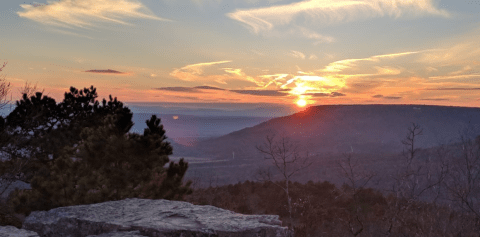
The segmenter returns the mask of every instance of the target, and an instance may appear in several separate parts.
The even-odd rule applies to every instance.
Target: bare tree
[[[3,78],[0,78],[0,109],[1,109],[7,105],[10,101],[7,100],[9,91],[10,91],[10,83],[7,84],[7,83],[4,76]],[[4,69],[7,63],[5,61],[2,67],[0,67],[0,72]]]
[[[286,194],[288,203],[288,209],[290,221],[290,228],[292,228],[292,204],[289,186],[292,176],[296,174],[300,171],[310,166],[312,163],[308,163],[309,156],[307,151],[303,157],[300,153],[298,144],[294,144],[287,137],[283,136],[276,141],[275,136],[267,136],[265,142],[260,146],[256,146],[257,150],[264,155],[264,160],[271,160],[272,163],[280,173],[285,184],[284,186],[278,184],[274,182],[273,183],[283,189]],[[268,170],[264,176],[269,179],[272,177]]]
[[[20,138],[10,136],[11,132],[10,130],[2,125],[0,133],[0,196],[4,194],[13,183],[19,180],[25,179],[24,174],[20,172],[28,165],[24,159],[17,159],[22,152],[15,148],[13,144],[17,144]],[[0,79],[0,110],[12,101],[12,96],[8,101],[8,95],[11,89],[10,84],[6,82],[5,77]],[[29,97],[33,96],[37,88],[36,84],[33,88],[29,83],[26,83],[25,87],[19,91],[21,95],[25,94]],[[4,69],[7,64],[6,61],[0,68],[0,72]],[[10,155],[10,159],[5,159],[4,155]],[[4,124],[5,121],[2,116],[2,121]]]
[[[10,92],[11,88],[11,84],[6,82],[5,76],[2,77],[4,78],[0,78],[0,109],[4,108],[6,105],[12,102],[12,96],[11,96],[9,101],[8,96]],[[34,95],[37,90],[37,86],[36,84],[33,88],[27,81],[23,89],[19,90],[21,97],[26,93],[29,98]],[[0,68],[0,73],[4,69],[8,62],[4,62],[2,66]],[[45,93],[43,89],[42,94]]]
[[[405,147],[403,154],[404,159],[403,162],[403,167],[399,169],[393,189],[397,196],[409,200],[418,200],[426,191],[439,186],[445,178],[448,170],[447,164],[441,153],[441,148],[437,149],[439,161],[434,164],[428,159],[421,160],[417,155],[420,149],[415,146],[419,135],[423,135],[423,129],[418,124],[412,123],[412,126],[408,128],[408,132],[405,139],[401,141]]]
[[[420,149],[415,146],[419,135],[423,135],[423,130],[418,124],[412,123],[412,126],[408,128],[408,133],[402,143],[405,147],[403,151],[403,162],[397,171],[391,191],[395,195],[394,203],[388,204],[392,208],[390,222],[386,235],[390,235],[395,222],[405,223],[400,212],[406,212],[413,207],[414,201],[418,201],[428,191],[432,191],[436,192],[435,201],[441,193],[440,189],[441,185],[444,181],[448,171],[448,164],[446,160],[446,154],[442,146],[437,151],[438,159],[435,163],[430,160],[430,156],[422,161],[418,156]]]
[[[408,132],[406,137],[402,142],[406,149],[404,149],[403,154],[405,158],[405,162],[407,165],[407,170],[410,170],[411,166],[411,164],[415,156],[419,149],[415,147],[415,138],[420,135],[423,135],[423,131],[418,124],[412,123],[412,127],[408,127]]]
[[[193,175],[190,179],[192,182],[191,188],[194,190],[195,190],[200,187],[201,177],[198,175],[196,170],[194,170],[194,174]]]
[[[348,228],[352,235],[355,236],[359,235],[364,229],[363,223],[360,218],[361,206],[361,202],[358,197],[360,191],[366,187],[366,186],[376,174],[375,172],[367,171],[362,167],[359,167],[358,160],[352,162],[352,158],[351,154],[344,154],[345,159],[337,162],[337,164],[341,171],[342,175],[346,180],[351,189],[351,193],[354,204],[355,221],[360,225],[357,228],[352,221],[348,221]]]
[[[26,94],[28,98],[34,96],[37,91],[37,84],[34,84],[36,85],[32,87],[28,82],[26,82],[24,88],[18,90],[21,96],[23,96],[23,94]],[[43,89],[41,93],[44,94],[45,89]]]
[[[463,210],[474,215],[478,218],[480,218],[480,135],[474,140],[463,137],[461,138],[460,149],[460,153],[454,158],[448,179],[445,183],[445,185],[451,197],[451,201]]]
[[[0,109],[1,109],[7,105],[9,101],[7,100],[9,91],[10,91],[10,83],[7,84],[5,77],[4,77],[0,79]],[[0,196],[2,196],[15,180],[12,174],[14,172],[10,172],[9,175],[1,175],[0,178]],[[3,117],[1,118],[2,122],[2,127],[0,133],[0,139],[2,147],[3,147],[6,141],[8,140],[6,135],[7,135],[5,130],[3,126],[4,121]],[[0,157],[0,174],[4,174],[6,171],[6,167],[2,157]],[[0,72],[4,69],[7,63],[5,61],[3,65],[3,66],[0,67]],[[18,171],[15,169],[13,169],[13,171]],[[12,168],[9,169],[12,170]]]

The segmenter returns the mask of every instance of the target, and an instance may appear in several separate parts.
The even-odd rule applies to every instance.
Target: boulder
[[[39,237],[39,235],[35,232],[22,229],[19,229],[13,226],[0,226],[0,237]]]
[[[211,206],[194,205],[190,203],[178,201],[142,199],[133,198],[117,201],[112,201],[88,205],[82,205],[56,208],[48,211],[35,211],[25,218],[22,229],[33,231],[43,237],[65,237],[69,236],[76,237],[115,237],[176,236],[181,237],[194,236],[198,237],[203,236],[231,237],[250,236],[254,237],[269,236],[281,237],[293,235],[286,227],[282,227],[278,215],[245,215]]]
[[[9,194],[15,190],[15,188],[19,188],[20,190],[27,189],[31,189],[31,188],[30,184],[20,181],[16,181],[12,183],[11,184],[0,179],[0,193],[3,193],[0,195],[0,199],[6,200],[9,195]]]

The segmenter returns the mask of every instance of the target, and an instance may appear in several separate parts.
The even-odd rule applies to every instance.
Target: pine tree
[[[36,109],[37,115],[25,113],[26,109],[18,109],[10,118],[16,118],[9,121],[18,121],[18,117],[28,118],[25,123],[17,125],[27,131],[37,129],[40,137],[57,144],[46,144],[37,137],[30,137],[30,151],[33,156],[29,161],[33,164],[29,179],[32,190],[17,190],[11,195],[10,204],[14,207],[16,212],[27,214],[34,210],[48,210],[56,207],[103,202],[134,197],[158,199],[182,199],[184,195],[191,193],[190,182],[183,184],[183,177],[189,165],[181,159],[179,163],[170,162],[169,167],[163,168],[169,161],[168,156],[172,154],[172,148],[167,141],[161,120],[154,115],[146,121],[147,127],[142,135],[128,133],[132,125],[132,113],[120,102],[111,98],[108,104],[103,99],[103,107],[99,107],[97,102],[90,106],[96,90],[92,86],[91,91],[86,91],[84,97],[79,96],[75,88],[71,89],[71,94],[66,93],[64,102],[59,105],[54,112],[48,108],[54,108],[52,100],[43,98],[45,102],[39,101],[40,93],[30,99],[26,98],[19,104],[19,108],[26,107]],[[51,125],[43,115],[48,115],[62,121],[56,128],[47,127],[42,129],[38,127],[44,124]],[[47,159],[44,154],[53,154],[53,159]],[[36,144],[42,149],[34,149]]]
[[[65,94],[63,102],[57,104],[54,99],[37,92],[34,97],[28,98],[27,94],[23,94],[22,100],[16,102],[16,108],[7,116],[5,124],[5,130],[8,131],[8,142],[2,144],[1,151],[9,155],[10,159],[17,159],[28,160],[29,164],[22,170],[25,175],[22,181],[30,183],[35,172],[39,170],[41,166],[49,164],[59,157],[60,151],[66,146],[72,146],[79,143],[80,137],[80,133],[84,127],[98,127],[105,115],[117,113],[119,116],[119,122],[115,125],[122,131],[128,131],[133,125],[131,119],[133,115],[127,107],[123,107],[123,104],[110,96],[110,100],[108,103],[104,98],[102,102],[103,106],[99,106],[99,102],[95,100],[97,97],[96,89],[92,86],[79,91],[73,87],[70,88],[70,92]]]

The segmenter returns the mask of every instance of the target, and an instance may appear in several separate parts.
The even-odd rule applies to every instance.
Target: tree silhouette
[[[73,146],[79,142],[81,130],[86,127],[97,127],[106,115],[115,113],[119,114],[119,121],[116,125],[121,131],[128,130],[133,124],[131,121],[132,114],[128,108],[123,106],[123,104],[110,96],[110,100],[107,104],[105,98],[102,102],[103,106],[99,106],[99,102],[94,100],[97,97],[96,90],[92,85],[89,89],[78,90],[71,86],[69,93],[65,93],[65,98],[63,102],[57,104],[54,99],[44,95],[40,92],[29,98],[24,93],[22,100],[16,102],[16,107],[7,117],[5,125],[10,134],[10,142],[1,148],[3,152],[9,154],[11,159],[16,159],[29,160],[29,164],[24,173],[25,175],[22,181],[29,183],[35,171],[40,169],[40,166],[49,164],[54,160],[58,158],[62,148],[66,146]],[[124,122],[130,120],[130,124]]]
[[[172,148],[166,140],[165,131],[158,118],[154,115],[146,121],[147,125],[143,135],[127,133],[133,125],[131,111],[120,102],[110,96],[110,101],[102,100],[103,107],[96,100],[96,90],[93,86],[89,89],[79,90],[72,87],[62,103],[56,104],[55,100],[38,92],[29,99],[24,93],[23,100],[17,102],[17,108],[8,116],[6,125],[13,131],[13,135],[16,139],[10,150],[11,160],[27,161],[27,167],[22,170],[22,180],[31,184],[32,190],[15,191],[12,195],[11,204],[17,212],[28,213],[33,210],[46,210],[61,206],[92,203],[134,197],[180,199],[186,194],[190,193],[189,183],[183,186],[182,179],[189,165],[182,160],[177,164],[170,162],[168,169],[163,166],[169,162],[168,155],[172,155]],[[26,154],[17,154],[20,148],[27,150]]]

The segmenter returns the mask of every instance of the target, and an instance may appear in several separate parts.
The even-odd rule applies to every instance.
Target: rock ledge
[[[281,222],[277,215],[245,215],[211,206],[201,206],[179,201],[141,199],[133,198],[117,201],[112,201],[88,205],[82,205],[56,208],[49,211],[37,211],[30,214],[23,223],[22,230],[32,231],[43,237],[137,237],[144,236],[155,237],[159,236],[166,237],[172,236],[185,237],[215,236],[220,237],[251,237],[282,237],[293,236],[287,228],[281,226]],[[22,236],[38,236],[36,235],[18,235]],[[2,232],[2,228],[0,226],[0,237]]]

